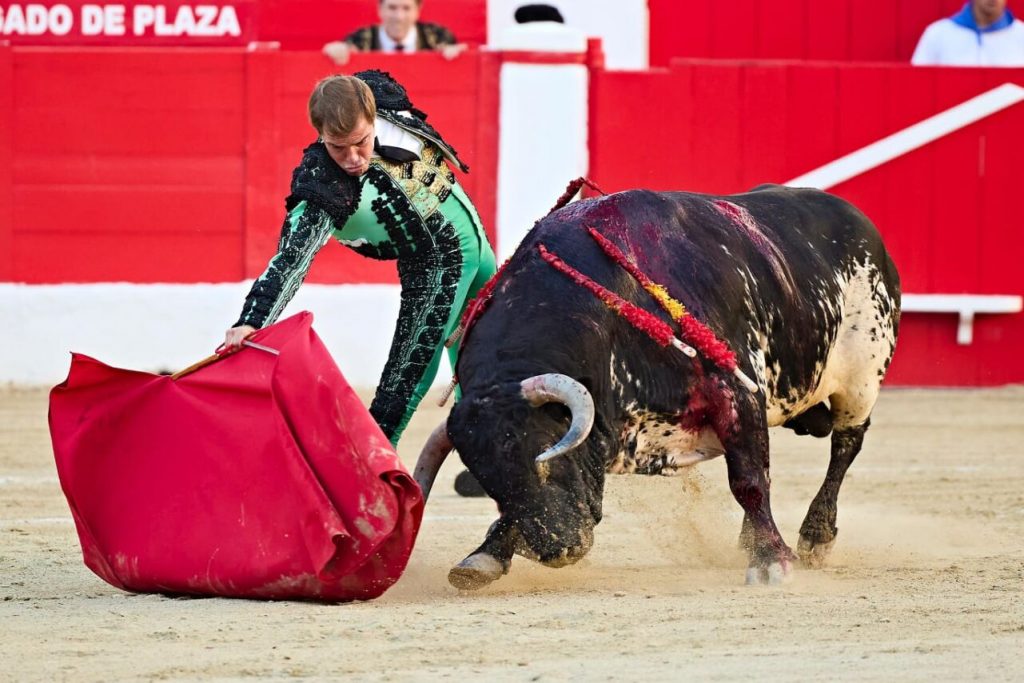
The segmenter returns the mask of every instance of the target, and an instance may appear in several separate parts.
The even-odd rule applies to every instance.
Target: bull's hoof
[[[746,576],[746,585],[779,585],[790,582],[793,577],[792,563],[786,560],[782,560],[765,566],[754,566],[747,569]]]
[[[464,470],[456,476],[454,486],[455,490],[460,496],[467,497],[487,497],[486,492],[469,470]]]
[[[799,539],[797,550],[802,566],[813,569],[818,569],[824,566],[836,542],[835,536],[829,542],[815,542],[802,535]]]
[[[500,561],[486,553],[477,553],[467,557],[449,571],[448,580],[456,588],[462,590],[475,590],[480,589],[498,579],[507,571]]]

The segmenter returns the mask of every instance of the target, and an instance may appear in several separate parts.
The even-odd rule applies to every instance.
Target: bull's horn
[[[559,442],[536,457],[535,461],[539,464],[570,451],[580,445],[588,436],[593,426],[595,415],[594,403],[589,391],[579,382],[563,374],[552,373],[531,377],[521,382],[522,396],[534,407],[550,402],[558,402],[567,406],[572,414],[572,420],[569,430]]]
[[[445,419],[434,430],[428,438],[418,458],[413,474],[414,478],[423,492],[424,502],[428,497],[435,479],[441,466],[454,447],[447,433],[447,419]]]

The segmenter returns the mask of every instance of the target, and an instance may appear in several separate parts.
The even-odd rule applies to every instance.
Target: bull
[[[778,531],[770,506],[769,427],[781,425],[820,437],[832,434],[828,472],[801,525],[797,550],[804,565],[821,566],[836,540],[837,497],[847,470],[859,452],[897,339],[900,310],[900,279],[876,228],[864,214],[841,198],[816,190],[764,185],[744,194],[726,196],[635,190],[578,201],[553,211],[534,226],[496,279],[487,308],[467,332],[456,370],[463,396],[427,441],[416,466],[416,477],[427,493],[444,458],[453,448],[500,510],[483,543],[450,571],[449,582],[462,589],[480,588],[508,573],[514,553],[556,568],[574,563],[590,550],[601,515],[605,473],[665,474],[723,454],[731,492],[744,511],[739,543],[748,553],[747,583],[777,583],[788,577],[797,558]],[[637,280],[599,246],[590,231],[599,233],[651,279],[661,285],[734,352],[739,372],[733,374],[701,354],[691,358],[651,338],[542,256],[556,253],[570,268],[648,313],[671,321]],[[745,388],[743,375],[757,385]]]

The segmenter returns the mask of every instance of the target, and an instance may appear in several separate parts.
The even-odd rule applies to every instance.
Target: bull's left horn
[[[434,430],[428,438],[418,458],[413,474],[414,478],[423,492],[424,502],[428,497],[435,479],[441,466],[454,447],[447,433],[447,419],[445,419]]]
[[[587,437],[592,429],[595,417],[595,409],[593,400],[588,390],[579,382],[563,374],[549,373],[528,378],[521,382],[522,396],[534,407],[550,402],[558,402],[567,406],[572,414],[572,421],[569,429],[559,442],[536,457],[535,461],[539,464],[570,451],[580,445]]]

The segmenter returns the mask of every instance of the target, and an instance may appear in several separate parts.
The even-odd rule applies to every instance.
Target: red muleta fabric
[[[259,331],[251,340],[281,351],[279,356],[248,347],[179,378],[113,368],[84,355],[74,354],[68,379],[51,391],[49,422],[59,478],[76,523],[86,565],[108,583],[129,591],[276,599],[361,600],[376,598],[401,577],[422,520],[423,500],[420,490],[311,327],[312,315],[304,312]]]

